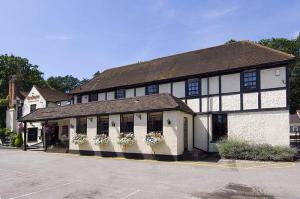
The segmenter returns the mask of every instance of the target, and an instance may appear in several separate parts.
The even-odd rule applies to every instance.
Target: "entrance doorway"
[[[27,141],[30,142],[37,142],[38,134],[38,128],[28,128],[28,134]]]
[[[214,142],[218,141],[222,139],[227,139],[228,129],[227,118],[227,114],[213,114],[212,117],[212,141]]]
[[[184,151],[188,151],[188,118],[186,117],[184,117],[183,131],[184,135]]]

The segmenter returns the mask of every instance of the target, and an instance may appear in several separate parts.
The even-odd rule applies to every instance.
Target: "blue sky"
[[[239,40],[252,40],[256,41],[262,38],[281,37],[291,38],[296,37],[300,30],[300,1],[252,0],[238,1],[188,0],[184,1],[152,0],[109,0],[105,1],[95,0],[0,0],[0,54],[11,54],[28,58],[31,63],[39,66],[40,70],[45,73],[45,77],[69,74],[81,78],[85,77],[89,78],[98,70],[102,71],[108,68],[152,59],[177,53],[199,49],[222,44],[232,38]]]

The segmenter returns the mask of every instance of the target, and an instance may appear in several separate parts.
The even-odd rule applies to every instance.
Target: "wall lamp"
[[[73,124],[72,124],[70,124],[70,128],[72,128],[73,130],[74,126]]]
[[[89,118],[90,122],[93,122],[93,118],[91,117]]]
[[[142,118],[141,114],[137,114],[137,116],[141,121],[141,116]]]
[[[171,120],[169,119],[167,119],[167,124],[170,125],[171,124]]]
[[[115,122],[113,120],[111,123],[112,126],[115,126]]]

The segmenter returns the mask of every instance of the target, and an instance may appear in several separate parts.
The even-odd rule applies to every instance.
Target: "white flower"
[[[163,140],[164,142],[164,138],[161,132],[152,132],[148,133],[145,137],[145,141],[148,145],[152,146],[162,142]]]
[[[97,145],[103,145],[108,143],[109,142],[109,138],[108,135],[104,134],[99,134],[101,135],[96,135],[93,140],[94,140],[94,144]]]
[[[77,134],[72,138],[72,142],[77,145],[80,145],[85,143],[89,140],[87,140],[87,136],[84,134]]]
[[[133,133],[129,133],[125,134],[121,133],[119,137],[118,144],[124,147],[132,145],[136,143],[135,136],[134,137]]]

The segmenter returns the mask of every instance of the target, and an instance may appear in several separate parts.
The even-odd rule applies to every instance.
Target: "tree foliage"
[[[16,76],[18,83],[19,89],[27,91],[28,90],[33,86],[31,85],[37,85],[41,86],[45,85],[42,72],[38,70],[38,66],[36,65],[30,64],[28,60],[25,58],[19,57],[12,55],[8,55],[4,54],[6,55],[0,55],[0,98],[6,98],[8,94],[8,82],[12,75],[16,75]]]
[[[74,88],[81,85],[82,84],[84,80],[82,80],[82,81],[77,78],[76,78],[71,75],[67,75],[65,76],[61,76],[49,77],[47,80],[47,84],[48,86],[57,90],[63,91],[64,92],[68,92]]]

